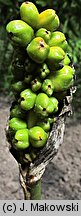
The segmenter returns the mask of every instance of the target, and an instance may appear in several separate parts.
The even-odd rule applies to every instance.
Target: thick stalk
[[[38,176],[39,178],[39,176],[39,172],[36,172],[37,175],[38,173],[38,175],[32,176],[33,175],[29,175],[28,168],[29,167],[25,167],[23,170],[21,164],[19,164],[19,177],[20,183],[24,193],[24,199],[27,200],[40,200],[41,198],[41,181],[42,175],[40,177],[41,178],[36,179]],[[33,174],[33,171],[39,171],[36,169],[34,170],[33,168],[32,172]],[[43,174],[44,171],[42,171],[42,173]],[[43,170],[43,168],[41,169]],[[40,174],[41,172],[40,170]]]
[[[35,183],[30,185],[30,200],[40,200],[41,198],[41,179]]]

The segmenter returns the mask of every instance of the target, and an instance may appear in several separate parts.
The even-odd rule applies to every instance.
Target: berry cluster
[[[6,29],[11,40],[14,48],[14,57],[12,63],[12,71],[13,75],[12,88],[15,98],[10,109],[10,114],[7,135],[8,139],[12,145],[14,149],[19,152],[19,156],[24,155],[24,161],[32,161],[36,156],[37,151],[42,148],[46,143],[53,124],[55,122],[56,116],[58,116],[60,108],[66,95],[67,95],[67,91],[73,84],[74,69],[70,66],[70,60],[67,53],[68,45],[64,34],[56,29],[60,26],[60,22],[55,10],[51,9],[47,9],[39,14],[39,13],[35,5],[31,2],[28,1],[21,4],[20,9],[20,15],[21,19],[11,21],[7,24]]]

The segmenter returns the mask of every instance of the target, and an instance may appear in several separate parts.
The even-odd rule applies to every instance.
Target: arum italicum
[[[11,146],[10,146],[12,154],[16,159],[19,164],[20,170],[20,176],[21,184],[24,190],[25,199],[41,199],[41,178],[44,172],[46,166],[52,156],[56,154],[57,150],[62,140],[64,128],[64,122],[60,125],[58,125],[61,113],[63,112],[62,121],[64,116],[64,109],[66,105],[66,96],[73,84],[74,73],[74,69],[71,65],[71,61],[68,54],[68,44],[65,36],[61,31],[57,30],[60,24],[59,18],[55,10],[51,9],[47,9],[39,13],[38,9],[32,2],[26,1],[21,4],[20,9],[20,20],[12,20],[7,24],[6,28],[8,35],[11,40],[14,50],[14,55],[12,63],[12,71],[13,75],[12,88],[14,95],[14,101],[11,106],[10,111],[10,116],[8,124],[8,131],[7,136]],[[58,144],[56,148],[56,143]]]

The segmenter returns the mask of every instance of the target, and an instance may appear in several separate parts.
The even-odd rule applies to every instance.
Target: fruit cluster
[[[61,32],[57,30],[60,24],[60,22],[55,10],[51,9],[47,9],[39,14],[39,13],[35,5],[31,2],[26,1],[20,5],[20,20],[15,20],[11,21],[7,24],[6,29],[11,40],[14,48],[14,56],[12,64],[12,71],[13,75],[12,88],[15,98],[10,109],[10,114],[8,132],[8,138],[12,144],[13,148],[20,152],[19,154],[23,153],[28,161],[32,161],[36,156],[36,152],[43,147],[46,143],[50,132],[52,128],[52,124],[55,122],[55,118],[58,114],[60,109],[60,105],[62,104],[64,99],[67,94],[67,91],[73,84],[74,69],[70,66],[70,58],[68,57],[67,50],[68,44],[66,40],[65,35]]]

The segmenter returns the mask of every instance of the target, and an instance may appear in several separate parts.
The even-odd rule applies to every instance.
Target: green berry
[[[31,41],[32,40],[34,36],[34,32],[33,30],[28,24],[21,20],[14,20],[12,21],[11,21],[7,24],[6,29],[8,33],[9,37],[14,43],[19,45],[22,46],[26,47]]]
[[[38,126],[36,126],[29,129],[29,137],[31,144],[34,148],[40,148],[44,146],[46,144],[48,136],[46,132],[40,127]]]
[[[50,68],[50,69],[54,67],[55,67],[55,65],[61,62],[65,57],[65,53],[63,49],[57,46],[52,46],[54,47],[50,47],[50,50],[48,54],[47,60],[46,60],[48,65]]]
[[[49,78],[52,82],[54,90],[54,92],[60,92],[65,91],[70,88],[73,84],[74,70],[74,68],[69,67],[71,66],[66,65],[61,69],[56,71],[50,75],[48,76],[48,80]]]
[[[23,2],[20,7],[20,11],[21,19],[27,23],[31,26],[33,27],[31,28],[36,28],[37,23],[39,19],[39,13],[36,7],[32,2],[26,1],[27,2]]]
[[[36,35],[35,33],[36,37],[40,37],[44,39],[44,41],[48,44],[49,41],[51,37],[51,32],[44,28],[40,28],[36,33]]]
[[[53,85],[50,79],[46,79],[43,81],[42,88],[43,93],[44,92],[49,96],[51,96],[53,93]]]
[[[57,15],[56,14],[55,10],[51,9],[46,9],[48,10],[44,10],[44,11],[40,13],[39,18],[38,24],[37,25],[37,29],[44,28],[45,28],[50,31],[54,31],[58,28],[60,23],[59,24],[59,19]]]
[[[31,89],[25,89],[25,90],[21,92],[20,97],[20,104],[21,108],[27,111],[28,110],[32,109],[33,108],[35,103],[36,95]]]
[[[50,48],[52,46],[58,46],[62,48],[64,50],[66,50],[67,46],[67,43],[65,35],[61,32],[59,31],[54,31],[56,32],[52,32],[51,37],[48,44],[49,44]]]
[[[31,87],[32,91],[36,92],[40,89],[42,84],[41,85],[41,81],[39,77],[35,78],[35,79],[31,81]]]
[[[36,39],[35,37],[27,47],[27,49],[26,49],[28,54],[31,59],[37,63],[43,63],[47,57],[49,52],[49,46],[45,43],[44,39],[40,37],[36,37]]]
[[[39,73],[39,75],[41,79],[45,79],[46,77],[50,72],[50,71],[46,63],[43,63],[43,64],[39,66],[36,72],[38,75]]]
[[[9,122],[9,126],[13,131],[17,131],[18,130],[27,128],[27,123],[21,119],[16,117],[14,117],[10,119]]]

